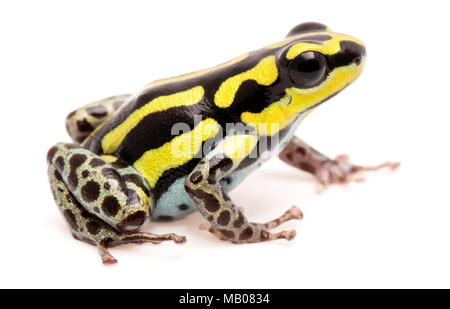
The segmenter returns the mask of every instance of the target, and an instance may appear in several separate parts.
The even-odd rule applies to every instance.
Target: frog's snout
[[[341,44],[342,49],[341,52],[348,58],[348,62],[349,64],[353,63],[359,66],[361,64],[362,64],[364,59],[366,55],[366,50],[364,46],[356,43],[354,42],[348,41],[350,42],[344,42],[348,44]]]
[[[363,45],[353,41],[346,40],[341,42],[340,43],[340,51],[336,54],[330,56],[330,63],[332,68],[347,66],[353,64],[359,65],[363,64],[366,56],[366,50]]]
[[[357,45],[357,49],[356,47],[353,51],[350,51],[354,58],[353,58],[352,62],[359,66],[363,61],[366,55],[366,51],[364,46],[361,45]]]

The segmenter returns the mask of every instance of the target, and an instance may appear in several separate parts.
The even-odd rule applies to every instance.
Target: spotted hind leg
[[[98,127],[111,117],[131,96],[130,94],[115,96],[90,103],[70,113],[66,118],[66,129],[73,141],[80,143],[94,131]]]
[[[185,237],[176,235],[171,233],[160,235],[138,232],[150,214],[152,200],[150,191],[143,178],[131,167],[122,162],[117,161],[111,162],[111,158],[102,158],[75,144],[57,144],[49,150],[47,158],[49,166],[48,171],[51,189],[57,204],[62,214],[68,223],[75,238],[97,246],[103,262],[107,264],[115,263],[116,259],[112,257],[106,248],[127,243],[137,243],[148,242],[157,243],[167,240],[171,240],[177,243],[185,243]]]

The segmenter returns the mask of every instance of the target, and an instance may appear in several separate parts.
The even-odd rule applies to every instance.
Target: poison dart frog
[[[53,196],[74,237],[97,246],[103,263],[112,264],[118,262],[109,252],[107,248],[127,243],[158,242],[170,240],[176,243],[184,243],[187,238],[171,233],[159,235],[140,231],[146,221],[153,220],[170,220],[179,219],[196,210],[208,221],[208,230],[221,239],[237,243],[252,243],[280,239],[292,240],[295,236],[295,230],[287,230],[274,233],[272,229],[289,220],[302,218],[302,211],[293,206],[277,219],[264,223],[252,223],[229,197],[229,192],[272,156],[277,156],[289,165],[312,174],[323,185],[348,182],[363,171],[385,167],[394,168],[399,164],[387,162],[371,168],[352,164],[343,155],[332,160],[293,135],[301,121],[313,110],[346,87],[360,75],[366,59],[365,47],[361,41],[350,36],[333,32],[323,24],[311,22],[300,24],[293,28],[283,40],[242,55],[230,61],[208,69],[171,78],[154,81],[134,95],[119,95],[94,102],[72,112],[66,117],[66,128],[74,143],[57,143],[47,152],[48,174]]]

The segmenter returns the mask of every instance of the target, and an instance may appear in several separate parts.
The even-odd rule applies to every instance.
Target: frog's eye
[[[289,76],[291,80],[297,87],[302,88],[310,88],[318,85],[326,77],[327,71],[327,62],[324,55],[318,52],[313,51],[309,51],[301,54],[294,59],[289,66]]]

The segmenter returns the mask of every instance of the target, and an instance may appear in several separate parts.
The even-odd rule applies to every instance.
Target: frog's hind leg
[[[66,118],[66,129],[73,141],[80,143],[87,137],[97,128],[112,116],[132,95],[126,94],[111,97],[90,103],[70,113]]]
[[[116,259],[109,254],[107,248],[127,243],[140,243],[147,242],[158,243],[162,241],[171,240],[177,243],[185,242],[184,236],[169,234],[158,235],[139,232],[139,230],[149,216],[152,202],[149,190],[142,177],[132,168],[121,162],[109,163],[104,159],[75,144],[57,144],[49,150],[47,158],[49,166],[48,173],[52,192],[56,202],[62,214],[68,223],[74,237],[81,240],[97,246],[103,262],[107,264],[115,263]]]
[[[364,180],[361,174],[365,171],[371,171],[383,168],[396,169],[400,164],[396,162],[387,162],[374,166],[363,166],[355,165],[349,162],[348,156],[344,155],[340,155],[334,159],[331,159],[317,151],[302,140],[296,137],[294,137],[286,147],[279,154],[280,159],[286,163],[294,167],[314,175],[320,184],[322,189],[334,183],[347,183],[352,180],[356,181],[360,181]]]

